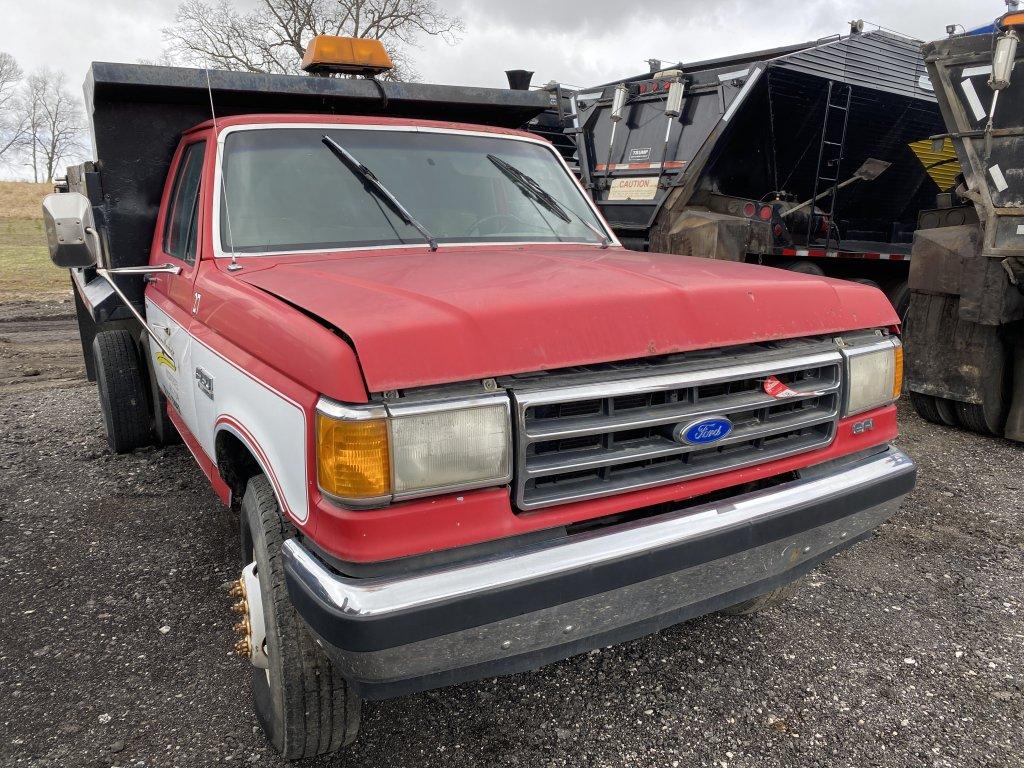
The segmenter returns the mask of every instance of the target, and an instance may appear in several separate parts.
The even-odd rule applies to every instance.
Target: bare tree
[[[0,52],[0,160],[3,160],[5,156],[21,147],[26,135],[26,120],[19,103],[18,90],[23,76],[23,72],[12,55],[6,52]]]
[[[51,182],[57,169],[75,153],[82,149],[82,136],[84,128],[83,111],[80,103],[68,92],[64,72],[41,68],[28,76],[22,102],[22,109],[26,119],[28,139],[28,163],[32,168],[34,180]]]
[[[415,80],[416,74],[409,63],[408,51],[421,35],[437,36],[454,45],[463,29],[462,19],[448,15],[434,0],[261,0],[254,10],[246,12],[237,9],[232,0],[186,0],[178,6],[174,25],[162,29],[168,56],[184,64],[254,72],[297,73],[305,47],[314,36],[323,34],[380,39],[384,42],[396,66],[388,76],[394,79]]]

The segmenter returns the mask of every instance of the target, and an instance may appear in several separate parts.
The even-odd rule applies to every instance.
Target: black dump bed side
[[[626,80],[631,95],[609,155],[611,84],[582,93],[580,114],[584,127],[581,144],[599,205],[621,235],[644,237],[671,194],[671,208],[701,203],[702,196],[716,193],[739,198],[767,199],[777,190],[801,201],[814,193],[821,139],[835,140],[835,110],[828,137],[823,135],[831,82],[833,103],[844,104],[847,87],[851,93],[848,125],[839,177],[843,181],[869,156],[893,163],[877,181],[853,185],[840,191],[835,211],[845,239],[910,243],[918,210],[931,206],[939,189],[908,145],[943,131],[943,124],[918,42],[882,31],[875,31],[672,68],[681,70],[687,86],[682,115],[672,122],[666,151],[665,93],[648,74]],[[615,179],[660,176],[661,186],[650,200],[625,199],[609,187]],[[646,169],[627,165],[650,161],[657,165],[664,159],[673,167]],[[835,168],[821,168],[821,175],[835,175]]]
[[[169,164],[182,132],[210,118],[210,93],[218,116],[263,113],[301,113],[373,115],[453,121],[518,128],[550,107],[548,92],[390,82],[376,84],[368,80],[312,77],[107,63],[93,63],[84,87],[101,190],[95,191],[95,178],[89,186],[92,199],[101,198],[113,267],[146,264],[157,210]]]

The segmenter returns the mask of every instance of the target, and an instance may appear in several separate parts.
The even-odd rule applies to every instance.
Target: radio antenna
[[[221,181],[228,235],[228,245],[231,256],[231,261],[227,268],[230,272],[242,269],[242,265],[238,263],[234,245],[226,174],[223,164],[223,155],[221,147],[218,124],[214,105],[210,75],[208,66],[204,68],[210,108],[215,136],[216,155],[217,163],[221,170]]]

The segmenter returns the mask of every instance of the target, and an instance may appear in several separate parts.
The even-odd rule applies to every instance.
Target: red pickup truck
[[[116,268],[111,236],[125,201],[109,194],[55,193],[43,205],[54,262],[72,268],[110,444],[117,451],[180,435],[224,504],[240,510],[239,651],[251,661],[255,711],[272,744],[288,758],[323,754],[354,739],[361,698],[382,698],[524,670],[725,608],[745,613],[778,601],[793,580],[870,533],[893,513],[916,481],[913,461],[893,446],[902,361],[893,307],[875,287],[751,265],[625,250],[551,144],[525,131],[401,117],[277,113],[236,115],[202,123],[181,133],[158,198],[147,264]],[[146,324],[100,314],[97,281],[124,295]],[[120,283],[141,273],[148,279],[139,302]]]

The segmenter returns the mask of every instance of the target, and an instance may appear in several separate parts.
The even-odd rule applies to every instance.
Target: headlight
[[[508,483],[511,476],[511,436],[509,399],[504,395],[487,395],[473,398],[426,403],[348,406],[323,399],[317,405],[317,469],[319,486],[325,494],[349,506],[379,506],[395,500]]]
[[[846,358],[847,380],[847,397],[845,415],[851,415],[892,403],[900,396],[903,376],[903,349],[898,339],[890,337],[878,342],[844,348],[843,353]]]

